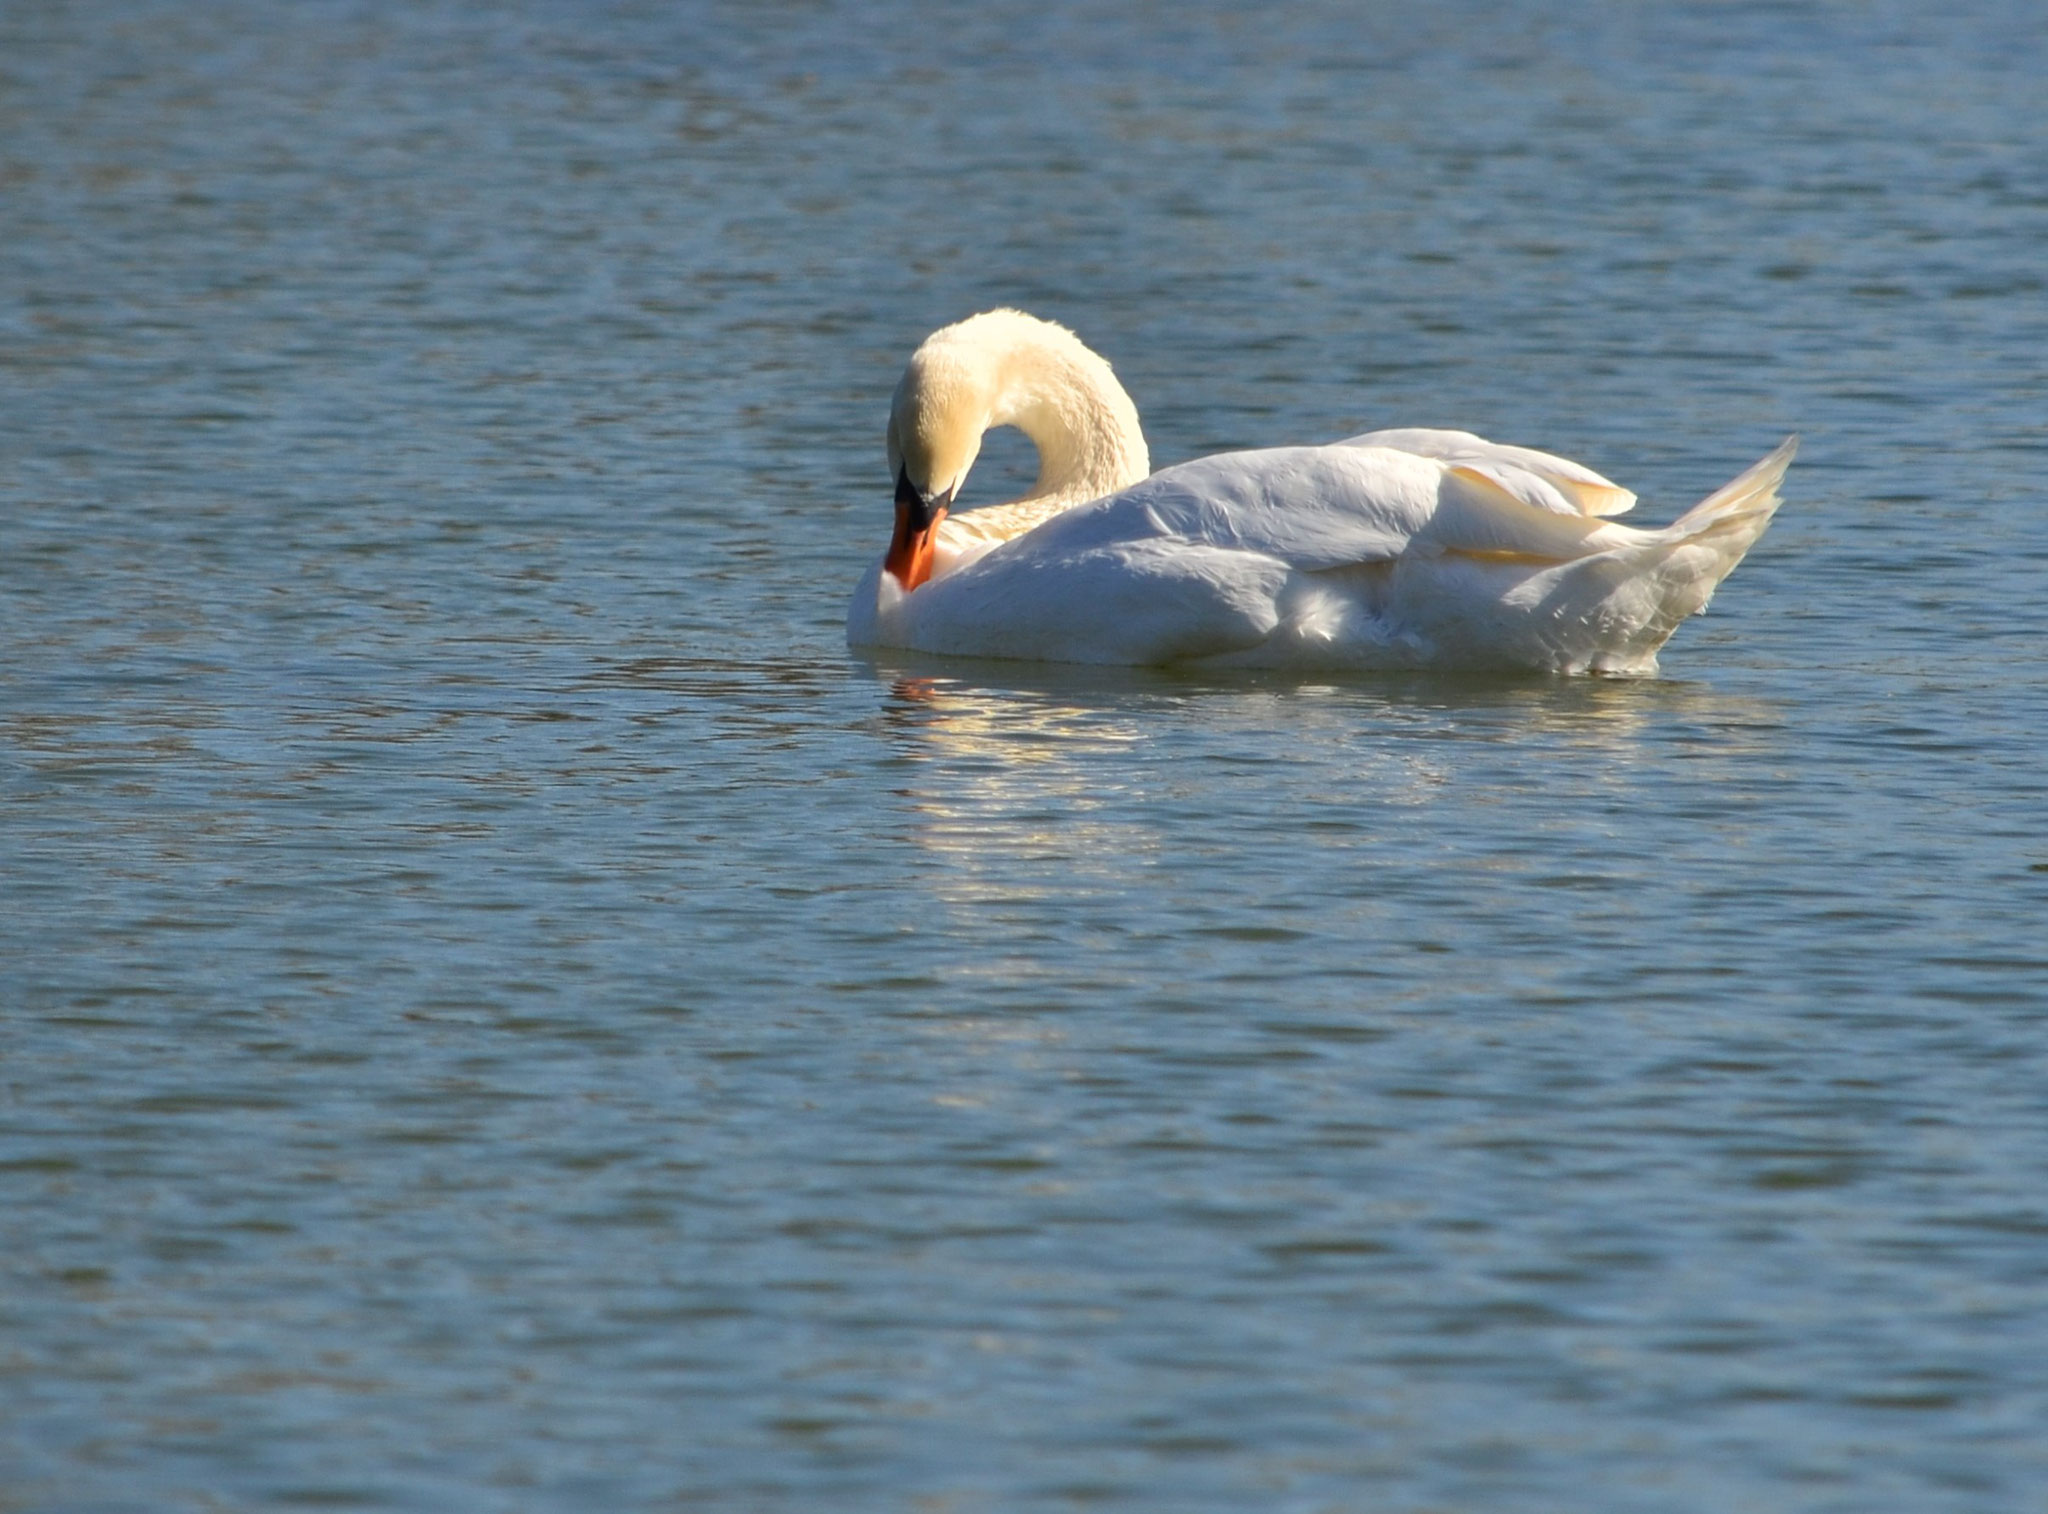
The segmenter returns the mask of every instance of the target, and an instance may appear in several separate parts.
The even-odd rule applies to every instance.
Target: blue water
[[[2048,447],[2048,37],[2032,4],[1431,6],[147,4],[0,9],[0,1510],[1146,1510],[1997,1511],[2041,1508],[2048,1456],[2048,557],[2040,528]],[[930,328],[1001,302],[1067,322],[1118,366],[1161,465],[1217,449],[1436,423],[1566,452],[1636,488],[1659,524],[1795,430],[1806,438],[1778,523],[1648,680],[1288,679],[856,660],[842,645],[844,597],[889,528],[880,428],[901,362]],[[992,501],[1031,461],[999,441],[969,491]]]

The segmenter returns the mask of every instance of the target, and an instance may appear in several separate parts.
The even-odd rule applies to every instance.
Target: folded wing
[[[1531,501],[1499,481],[1500,465],[1482,468],[1395,448],[1347,444],[1338,446],[1270,449],[1215,456],[1163,471],[1125,491],[1051,520],[1009,548],[1064,555],[1146,539],[1172,539],[1222,550],[1255,553],[1306,573],[1397,558],[1406,553],[1456,552],[1552,562],[1568,560],[1632,541],[1642,534],[1575,510],[1567,512]]]
[[[1577,462],[1536,450],[1495,443],[1465,431],[1417,428],[1380,430],[1351,438],[1337,445],[1368,448],[1381,447],[1439,460],[1445,464],[1481,474],[1508,493],[1537,508],[1564,515],[1612,516],[1628,512],[1636,502],[1636,495]]]

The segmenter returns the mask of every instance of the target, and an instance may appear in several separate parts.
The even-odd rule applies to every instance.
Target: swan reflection
[[[1441,679],[1329,681],[1116,670],[894,662],[870,667],[880,700],[872,728],[887,746],[898,820],[880,833],[914,860],[919,898],[913,929],[936,947],[942,977],[985,1007],[1113,998],[1165,1009],[1287,996],[1295,1003],[1424,1003],[1451,982],[1491,982],[1492,965],[1456,952],[1505,906],[1524,913],[1528,942],[1555,942],[1556,913],[1597,897],[1618,923],[1651,861],[1629,843],[1634,814],[1739,817],[1777,776],[1790,722],[1771,704],[1677,683]],[[1130,965],[1170,952],[1172,976]],[[1569,816],[1601,815],[1590,831]]]
[[[1634,788],[1642,763],[1751,756],[1776,748],[1787,718],[1775,704],[1677,682],[1419,677],[1345,683],[1283,677],[949,662],[943,665],[869,664],[885,689],[879,724],[911,777],[899,790],[917,844],[977,869],[993,858],[1058,858],[1074,887],[1090,878],[1127,880],[1170,841],[1315,828],[1325,845],[1344,845],[1340,820],[1368,838],[1376,811],[1496,799],[1504,775],[1520,782]]]

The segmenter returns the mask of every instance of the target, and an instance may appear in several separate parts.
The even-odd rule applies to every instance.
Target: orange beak
[[[908,480],[907,471],[899,471],[895,496],[895,525],[890,546],[884,560],[885,569],[896,577],[906,592],[913,591],[930,578],[934,559],[936,530],[948,513],[951,492],[935,497],[924,496]]]

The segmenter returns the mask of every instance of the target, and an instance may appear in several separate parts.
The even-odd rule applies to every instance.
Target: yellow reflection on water
[[[1141,712],[1107,701],[1082,701],[1043,689],[1005,689],[936,676],[900,675],[890,681],[881,719],[899,753],[915,761],[910,781],[897,790],[910,822],[905,832],[916,844],[958,864],[962,902],[985,895],[990,887],[1007,896],[1045,897],[1055,893],[1121,885],[1158,850],[1157,826],[1146,802],[1148,785],[1134,757],[1149,731]],[[1003,865],[998,885],[982,869],[998,859]]]
[[[1318,830],[1318,847],[1344,844],[1326,826],[1363,808],[1487,802],[1493,795],[1459,778],[1482,767],[1495,787],[1504,766],[1515,782],[1639,787],[1642,764],[1751,754],[1779,743],[1787,716],[1774,704],[1684,683],[1646,680],[1398,678],[1342,683],[1206,676],[1163,671],[975,664],[966,669],[874,666],[885,691],[880,722],[908,777],[898,789],[914,844],[959,863],[963,890],[972,894],[987,862],[1002,859],[1001,889],[1046,892],[1129,886],[1171,846],[1184,866],[1200,860],[1189,832],[1224,838],[1256,829]]]

